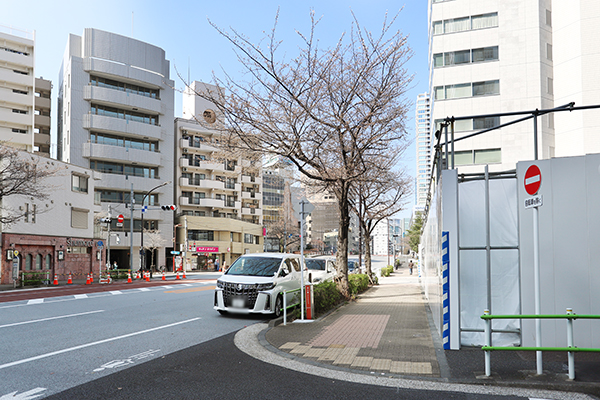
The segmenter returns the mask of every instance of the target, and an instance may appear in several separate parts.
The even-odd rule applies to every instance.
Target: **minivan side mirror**
[[[281,269],[278,276],[281,277],[285,277],[287,274],[285,270],[283,269]]]

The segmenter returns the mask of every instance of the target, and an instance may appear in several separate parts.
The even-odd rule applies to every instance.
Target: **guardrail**
[[[566,308],[566,315],[493,315],[486,309],[481,317],[486,323],[485,329],[486,345],[481,348],[485,353],[485,372],[486,376],[491,376],[491,351],[564,351],[568,352],[568,363],[569,379],[575,380],[575,367],[574,352],[600,352],[600,349],[594,348],[579,348],[574,345],[573,328],[573,320],[578,319],[600,319],[600,315],[580,315],[573,313],[572,308]],[[491,323],[493,319],[567,319],[567,347],[525,347],[503,346],[492,346],[492,334]]]
[[[300,300],[298,298],[298,302],[294,304],[288,306],[287,303],[287,298],[286,294],[289,293],[296,292],[296,291],[300,292],[300,288],[296,289],[295,289],[283,292],[283,325],[287,325],[287,309],[290,308],[294,307],[300,304]]]

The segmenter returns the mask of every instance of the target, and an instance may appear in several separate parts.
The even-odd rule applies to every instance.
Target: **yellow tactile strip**
[[[308,358],[314,358],[321,362],[331,362],[335,365],[346,366],[353,368],[361,368],[379,372],[388,372],[397,374],[416,375],[429,375],[433,374],[433,369],[430,362],[420,362],[396,361],[389,359],[382,359],[370,357],[358,356],[360,348],[356,347],[347,347],[337,344],[326,347],[314,347],[311,345],[304,345],[298,342],[288,342],[278,347],[282,350]]]

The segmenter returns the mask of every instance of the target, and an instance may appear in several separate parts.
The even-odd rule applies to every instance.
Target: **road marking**
[[[142,291],[149,291],[152,289],[146,288],[140,288],[137,290]]]
[[[66,318],[97,313],[104,312],[104,310],[96,310],[98,311],[93,311],[75,314],[66,315],[62,316],[52,317],[41,319],[22,322],[3,325],[0,325],[0,328],[22,325],[32,323],[40,322],[58,319]]]
[[[118,291],[110,291],[110,293],[114,295],[118,295],[122,294],[122,292],[117,290]]]
[[[167,291],[164,292],[166,293],[188,293],[200,291],[204,291],[211,290],[215,289],[215,286],[203,286],[205,287],[194,288],[182,289]]]
[[[90,343],[84,344],[77,346],[44,354],[0,365],[0,369],[2,369],[18,365],[37,360],[73,351],[93,346],[118,340],[143,334],[191,322],[202,319],[199,317],[195,318],[170,324],[141,331],[131,333]]]
[[[88,295],[86,294],[78,294],[74,295],[74,298],[77,299],[83,299],[88,298]]]
[[[44,391],[48,389],[42,388],[38,387],[38,388],[30,390],[29,391],[18,394],[17,393],[16,395],[17,391],[4,395],[0,398],[0,400],[29,400],[41,396],[41,394],[36,394]]]
[[[100,372],[108,368],[116,368],[132,364],[137,360],[140,360],[152,356],[156,353],[160,352],[160,350],[150,350],[145,352],[137,354],[121,360],[114,360],[104,364],[98,368],[94,369],[93,372]]]
[[[28,300],[28,305],[33,304],[40,304],[44,302],[44,301],[43,297],[42,299],[36,299]]]
[[[164,286],[160,286],[165,289],[169,289],[173,287],[171,286],[166,285]]]

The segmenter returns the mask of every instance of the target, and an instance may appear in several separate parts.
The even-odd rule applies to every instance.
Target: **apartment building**
[[[111,230],[121,238],[118,244],[115,237],[110,237],[111,261],[116,261],[120,267],[136,270],[140,267],[148,268],[153,259],[156,267],[165,266],[172,247],[174,212],[162,211],[160,206],[173,204],[174,152],[173,120],[174,114],[173,82],[169,77],[169,64],[163,49],[131,38],[87,27],[81,36],[69,35],[59,75],[58,104],[57,156],[59,160],[94,170],[96,181],[94,198],[104,213],[110,211],[113,218]],[[144,229],[158,232],[165,245],[160,247],[153,258],[142,250],[142,220]],[[123,224],[117,221],[118,214],[123,216]],[[145,265],[141,264],[144,253]]]
[[[185,261],[186,269],[213,269],[217,258],[222,266],[224,262],[228,265],[243,254],[263,251],[262,198],[261,161],[252,161],[242,156],[224,152],[219,146],[221,132],[211,127],[218,122],[216,107],[195,93],[215,89],[211,85],[195,81],[183,93],[183,118],[175,118],[176,156],[177,160],[175,194],[178,211],[176,221],[176,243],[178,250],[183,251],[183,259],[176,259],[175,264]]]
[[[20,149],[30,152],[37,152],[46,157],[50,157],[50,118],[51,102],[50,97],[52,85],[50,81],[35,77],[35,32],[0,26],[0,140]]]
[[[415,204],[418,206],[423,206],[426,204],[430,179],[431,179],[432,153],[432,133],[430,127],[430,98],[428,93],[422,93],[417,96],[415,114],[416,153],[415,157],[416,161],[416,188],[415,192],[416,200]]]
[[[488,116],[484,115],[498,113],[551,108],[555,106],[553,84],[554,73],[551,53],[547,50],[552,48],[552,0],[445,0],[429,0],[430,39],[430,84],[432,100],[432,119],[437,130],[440,121],[447,117],[474,116],[470,119],[457,121],[454,125],[455,138],[459,139],[475,131],[496,126],[516,118]],[[517,161],[534,158],[533,122],[512,125],[481,135],[455,142],[455,164],[461,172],[482,172],[486,163],[491,171],[502,171],[514,169]],[[554,121],[550,115],[543,115],[538,122],[538,148],[539,158],[549,158],[555,155]]]

